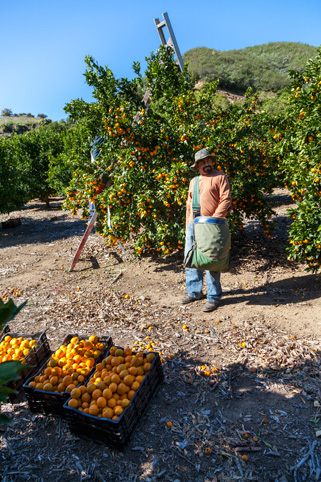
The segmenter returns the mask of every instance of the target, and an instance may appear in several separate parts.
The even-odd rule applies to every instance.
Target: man
[[[225,174],[213,168],[213,157],[208,150],[203,148],[195,153],[195,161],[190,169],[198,170],[200,175],[199,184],[200,207],[202,216],[225,217],[231,209],[231,196],[228,178]],[[181,304],[187,304],[204,298],[205,297],[202,291],[203,285],[203,271],[195,269],[186,268],[186,287],[188,295],[181,300]],[[210,312],[215,310],[219,305],[222,294],[220,279],[220,272],[206,271],[207,295],[207,301],[203,308],[203,312]],[[186,231],[185,256],[191,248],[193,244],[193,222],[192,201],[195,178],[193,178],[190,184],[189,188],[186,211]]]

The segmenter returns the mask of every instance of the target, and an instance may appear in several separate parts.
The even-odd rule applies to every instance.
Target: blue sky
[[[213,0],[173,0],[169,1],[147,0],[103,0],[54,0],[16,0],[12,2],[0,0],[1,16],[1,46],[0,111],[4,108],[10,108],[14,113],[29,112],[36,116],[42,112],[54,121],[67,117],[62,107],[72,99],[83,97],[87,102],[92,100],[90,87],[86,86],[83,74],[85,70],[84,56],[92,55],[100,65],[108,65],[117,77],[132,77],[132,63],[139,60],[144,68],[144,58],[157,49],[160,43],[153,18],[162,19],[162,13],[167,12],[171,21],[181,53],[193,48],[203,46],[220,50],[237,49],[277,41],[292,41],[321,46],[321,1],[273,0],[266,2],[255,0],[230,0],[226,4]]]

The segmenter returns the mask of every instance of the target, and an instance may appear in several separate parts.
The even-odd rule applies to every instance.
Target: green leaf
[[[27,301],[18,306],[15,305],[12,299],[11,299],[6,303],[5,304],[1,298],[0,301],[0,331],[5,325],[5,324],[12,320],[19,312],[25,305]]]
[[[263,439],[262,441],[268,448],[272,449],[272,445],[270,445],[267,441],[266,443]]]
[[[6,386],[0,386],[0,397],[2,394],[5,395],[12,394],[16,393],[15,390],[12,389]]]
[[[17,375],[18,373],[27,369],[31,367],[27,365],[23,365],[20,361],[7,361],[0,364],[0,386],[10,381],[18,378]]]
[[[0,424],[10,423],[12,422],[10,418],[7,416],[1,413],[0,414]]]

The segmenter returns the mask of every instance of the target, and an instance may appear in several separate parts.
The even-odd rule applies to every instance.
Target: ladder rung
[[[163,21],[157,24],[157,28],[162,28],[167,25],[166,24],[166,23],[167,22]]]

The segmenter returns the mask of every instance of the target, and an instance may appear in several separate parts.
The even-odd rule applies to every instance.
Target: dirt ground
[[[0,297],[13,298],[16,304],[28,299],[27,304],[10,325],[12,331],[25,334],[45,330],[52,350],[57,349],[67,334],[109,334],[116,345],[147,347],[151,342],[154,350],[161,353],[165,378],[123,452],[77,438],[69,432],[67,424],[62,420],[31,413],[23,392],[14,404],[2,404],[2,411],[10,415],[14,421],[9,426],[0,428],[0,480],[7,482],[34,481],[55,481],[200,482],[263,481],[285,482],[321,480],[321,405],[320,355],[321,315],[320,276],[307,273],[302,266],[288,263],[285,250],[288,223],[287,210],[293,203],[285,190],[276,190],[272,199],[276,212],[276,229],[271,239],[264,238],[257,222],[247,221],[244,235],[233,241],[231,271],[222,274],[223,300],[217,311],[210,313],[201,312],[205,300],[182,306],[179,301],[185,294],[182,252],[164,258],[134,259],[130,246],[110,250],[98,235],[91,233],[74,271],[67,272],[86,227],[85,222],[61,210],[62,199],[54,198],[48,211],[38,199],[31,202],[23,209],[10,214],[10,218],[21,218],[21,225],[11,229],[0,229]],[[9,216],[0,216],[0,222],[7,220]],[[167,421],[174,423],[171,429],[166,426]]]

